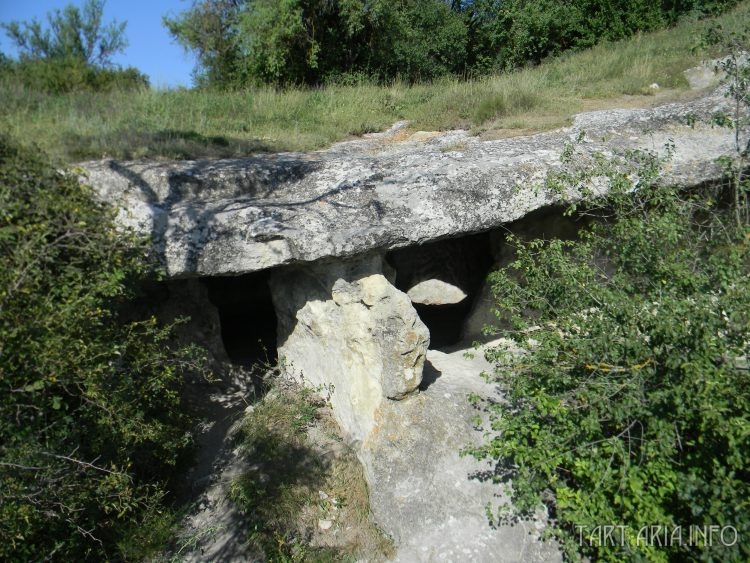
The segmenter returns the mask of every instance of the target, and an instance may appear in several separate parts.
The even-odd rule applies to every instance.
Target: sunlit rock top
[[[408,134],[405,123],[398,123],[390,130],[314,152],[266,154],[240,159],[185,161],[96,161],[81,164],[88,172],[88,180],[104,198],[120,207],[119,221],[151,235],[171,277],[241,274],[290,263],[312,261],[325,257],[344,257],[375,249],[389,249],[490,229],[517,219],[534,210],[555,203],[555,197],[541,187],[548,171],[559,165],[564,145],[584,135],[580,150],[613,153],[635,148],[659,151],[670,141],[676,151],[665,172],[668,182],[689,186],[720,177],[716,158],[732,149],[732,132],[706,124],[711,114],[725,104],[725,98],[717,91],[692,100],[646,109],[608,110],[579,114],[570,127],[539,134],[486,141],[462,131]],[[693,127],[687,124],[688,114],[700,119]]]

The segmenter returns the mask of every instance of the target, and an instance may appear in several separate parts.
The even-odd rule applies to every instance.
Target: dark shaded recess
[[[531,212],[521,218],[498,229],[498,233],[512,234],[526,241],[537,239],[551,240],[558,239],[567,241],[578,240],[580,230],[589,226],[596,220],[595,215],[576,214],[569,216],[565,216],[566,207],[554,205],[541,208]],[[504,248],[500,246],[499,254],[502,258]],[[608,214],[603,210],[604,216]]]
[[[461,303],[450,305],[433,305],[413,304],[417,312],[430,331],[430,348],[437,349],[452,346],[460,341],[463,324],[472,308],[473,303],[492,264],[491,240],[489,232],[443,240],[397,250],[390,252],[386,258],[396,271],[396,287],[405,292],[418,283],[430,279],[437,279],[461,288],[468,295]]]
[[[460,303],[453,305],[427,305],[417,304],[413,305],[419,316],[428,328],[430,333],[430,349],[439,349],[452,346],[460,342],[463,325],[471,309],[472,300],[471,296]]]
[[[208,289],[209,300],[218,308],[220,318],[222,339],[227,354],[232,361],[241,365],[249,366],[260,360],[274,363],[276,359],[277,317],[273,306],[268,280],[269,272],[257,272],[233,277],[211,277],[204,280]]]

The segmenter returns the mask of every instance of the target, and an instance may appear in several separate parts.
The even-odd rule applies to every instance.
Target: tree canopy
[[[164,18],[165,26],[183,47],[198,54],[197,84],[224,87],[241,87],[257,83],[284,84],[313,84],[365,78],[386,81],[398,78],[415,82],[443,75],[473,76],[536,63],[566,50],[586,48],[602,40],[616,40],[674,23],[683,13],[708,13],[735,5],[737,0],[667,0],[658,3],[633,0],[194,0],[190,8],[177,16]]]
[[[15,21],[0,24],[19,51],[19,60],[13,60],[3,55],[0,59],[0,77],[7,78],[10,82],[19,83],[32,90],[57,94],[75,91],[98,91],[116,89],[132,90],[150,86],[148,77],[133,67],[123,69],[113,64],[112,57],[125,49],[128,43],[124,33],[126,23],[113,21],[106,25],[102,21],[105,0],[87,0],[81,9],[72,4],[47,14],[47,27],[37,19],[26,22]]]

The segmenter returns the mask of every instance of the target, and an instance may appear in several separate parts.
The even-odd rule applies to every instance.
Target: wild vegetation
[[[548,189],[576,190],[582,199],[567,210],[570,215],[599,218],[573,242],[510,239],[518,254],[514,263],[491,276],[498,314],[508,328],[502,332],[520,347],[520,355],[499,348],[490,354],[497,368],[492,378],[505,390],[507,401],[486,405],[492,422],[484,445],[469,451],[478,458],[496,459],[496,479],[512,483],[512,507],[488,508],[491,519],[512,520],[545,507],[552,521],[548,533],[559,540],[569,558],[611,561],[746,561],[750,555],[748,542],[750,483],[750,390],[748,374],[750,347],[750,186],[743,175],[748,159],[749,68],[739,54],[747,39],[735,36],[730,39],[731,55],[720,64],[730,79],[728,94],[733,111],[715,115],[714,124],[732,127],[736,135],[735,151],[724,158],[726,182],[685,193],[660,181],[662,158],[650,153],[636,153],[614,160],[599,156],[587,162],[571,146],[565,156],[565,170],[548,180]],[[590,186],[605,179],[611,188],[606,200],[596,196]],[[723,538],[708,533],[710,525],[726,531]],[[607,537],[601,526],[611,527]]]
[[[148,268],[145,242],[115,231],[112,211],[94,199],[90,189],[79,182],[74,172],[61,171],[36,154],[2,138],[0,147],[0,359],[0,558],[7,561],[133,558],[166,541],[164,525],[168,519],[162,502],[169,474],[190,443],[188,420],[180,404],[180,390],[186,372],[202,372],[200,356],[195,350],[169,347],[170,326],[159,326],[153,318],[128,320],[122,312]]]
[[[243,455],[253,462],[252,469],[234,482],[230,494],[249,519],[248,544],[267,560],[293,561],[383,560],[393,552],[390,542],[375,526],[369,518],[369,497],[363,470],[353,451],[343,445],[338,427],[325,403],[313,389],[288,382],[277,384],[252,410],[245,420],[242,433]]]
[[[147,77],[132,67],[126,69],[114,68],[111,61],[113,55],[124,50],[128,43],[125,34],[126,23],[112,22],[105,27],[102,22],[104,0],[86,0],[82,10],[72,4],[48,14],[48,26],[44,27],[37,18],[29,22],[7,22],[0,25],[19,51],[19,59],[15,61],[0,54],[0,76],[2,80],[21,85],[28,90],[55,95],[70,92],[96,92],[147,88],[149,84]]]
[[[198,55],[197,83],[224,89],[266,84],[297,85],[368,80],[389,81],[400,79],[409,82],[428,80],[447,75],[477,76],[536,63],[565,51],[590,47],[604,40],[621,40],[637,32],[652,31],[675,23],[680,16],[689,13],[697,16],[720,12],[737,3],[733,0],[671,0],[666,2],[593,0],[574,0],[563,2],[548,0],[409,0],[398,2],[386,0],[290,0],[280,3],[275,0],[196,0],[190,9],[175,18],[165,18],[165,24],[177,41]]]
[[[469,80],[447,77],[412,85],[397,80],[380,86],[366,81],[351,85],[336,84],[321,88],[288,87],[282,90],[267,86],[224,92],[210,89],[124,92],[115,89],[109,93],[75,92],[52,96],[0,76],[0,94],[5,102],[0,109],[0,125],[15,138],[36,143],[49,153],[69,161],[106,157],[127,158],[159,157],[182,158],[243,156],[257,151],[318,149],[353,135],[382,130],[401,119],[408,119],[414,129],[431,130],[467,128],[490,135],[508,134],[508,130],[533,131],[564,125],[576,111],[620,104],[648,104],[652,100],[672,96],[688,86],[681,72],[699,63],[704,54],[693,52],[696,41],[710,25],[720,24],[726,31],[744,29],[750,20],[750,5],[745,2],[720,17],[706,20],[686,19],[671,28],[616,42],[607,42],[583,52],[564,55],[532,68]],[[661,87],[658,93],[648,87],[655,82]]]
[[[712,19],[699,18],[733,7],[734,1],[614,2],[574,0],[415,2],[309,1],[201,2],[167,23],[174,36],[201,55],[197,90],[154,91],[139,70],[112,68],[109,56],[124,46],[124,24],[101,25],[102,1],[90,0],[81,12],[72,7],[52,15],[46,32],[40,23],[4,25],[22,53],[18,60],[0,59],[0,126],[11,136],[0,138],[0,556],[4,560],[142,560],[169,543],[173,525],[168,480],[179,459],[189,452],[191,423],[179,395],[186,374],[204,372],[200,351],[172,346],[169,326],[127,315],[141,280],[155,275],[146,242],[114,228],[114,215],[61,161],[105,157],[158,157],[239,156],[262,150],[312,149],[409,119],[415,129],[470,127],[478,133],[507,129],[535,130],[563,124],[573,112],[593,106],[628,103],[622,97],[654,95],[653,82],[670,96],[685,86],[682,72],[706,55],[693,52],[695,38],[718,23],[728,32],[746,30],[750,15],[748,2]],[[730,91],[736,110],[716,117],[716,123],[738,130],[736,152],[725,159],[728,183],[686,195],[661,184],[654,155],[630,155],[636,160],[577,162],[573,148],[556,186],[580,188],[583,199],[571,212],[603,217],[579,242],[518,243],[518,262],[494,278],[499,310],[515,327],[507,333],[527,352],[523,357],[493,356],[510,401],[491,406],[494,432],[474,455],[499,460],[498,475],[513,478],[515,517],[544,505],[569,557],[745,560],[747,542],[716,551],[701,547],[660,550],[642,546],[630,535],[621,547],[576,542],[576,526],[623,523],[636,532],[641,523],[731,525],[745,538],[748,532],[748,333],[750,304],[746,162],[747,67],[736,50],[723,69],[735,80]],[[389,546],[367,521],[367,492],[353,456],[327,460],[307,450],[309,426],[323,416],[309,394],[278,391],[256,407],[245,426],[246,452],[266,460],[233,486],[233,497],[254,522],[249,539],[257,549],[279,560],[387,555]],[[347,510],[363,534],[342,547],[315,543],[315,529]],[[593,177],[610,178],[612,198],[600,202],[586,189]]]

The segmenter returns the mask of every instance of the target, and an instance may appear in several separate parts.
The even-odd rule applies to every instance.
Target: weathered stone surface
[[[288,372],[302,377],[306,383],[331,389],[331,400],[337,419],[353,440],[364,440],[373,429],[378,410],[387,399],[399,399],[417,388],[422,378],[422,370],[430,334],[417,315],[408,297],[391,285],[383,273],[383,261],[380,255],[375,254],[347,262],[328,262],[279,271],[270,279],[271,290],[278,317],[279,357]]]
[[[523,522],[516,526],[501,526],[492,530],[487,521],[485,511],[487,503],[498,504],[506,491],[491,481],[492,467],[468,457],[459,457],[460,450],[481,440],[481,433],[475,429],[472,420],[479,413],[467,401],[468,392],[501,400],[495,387],[478,376],[481,371],[492,369],[478,351],[473,358],[465,358],[463,349],[449,354],[429,349],[422,392],[403,401],[386,403],[379,413],[375,430],[362,445],[359,456],[363,463],[370,486],[371,506],[376,522],[395,539],[397,547],[396,560],[411,563],[417,562],[466,561],[490,563],[560,561],[561,557],[554,545],[542,543],[538,538],[544,522]]]
[[[412,287],[407,293],[413,303],[428,305],[444,305],[457,304],[467,298],[467,294],[459,287],[438,279],[429,279],[421,282]]]
[[[701,89],[709,87],[715,84],[719,79],[714,67],[715,62],[707,62],[698,66],[685,70],[683,74],[690,85],[691,89]]]
[[[335,145],[328,150],[306,153],[285,153],[230,160],[163,162],[120,162],[111,160],[83,163],[92,185],[108,200],[120,205],[120,221],[150,233],[171,277],[244,273],[289,263],[355,255],[373,249],[392,249],[461,234],[483,231],[515,220],[554,201],[557,196],[538,189],[549,169],[557,166],[564,143],[586,133],[583,150],[613,152],[636,148],[659,150],[670,139],[677,150],[667,170],[668,181],[692,186],[720,175],[715,158],[731,149],[731,132],[706,125],[687,126],[684,119],[687,114],[706,118],[726,102],[716,91],[699,99],[647,109],[607,110],[578,115],[571,127],[533,136],[483,141],[460,130],[397,141],[387,133]]]

